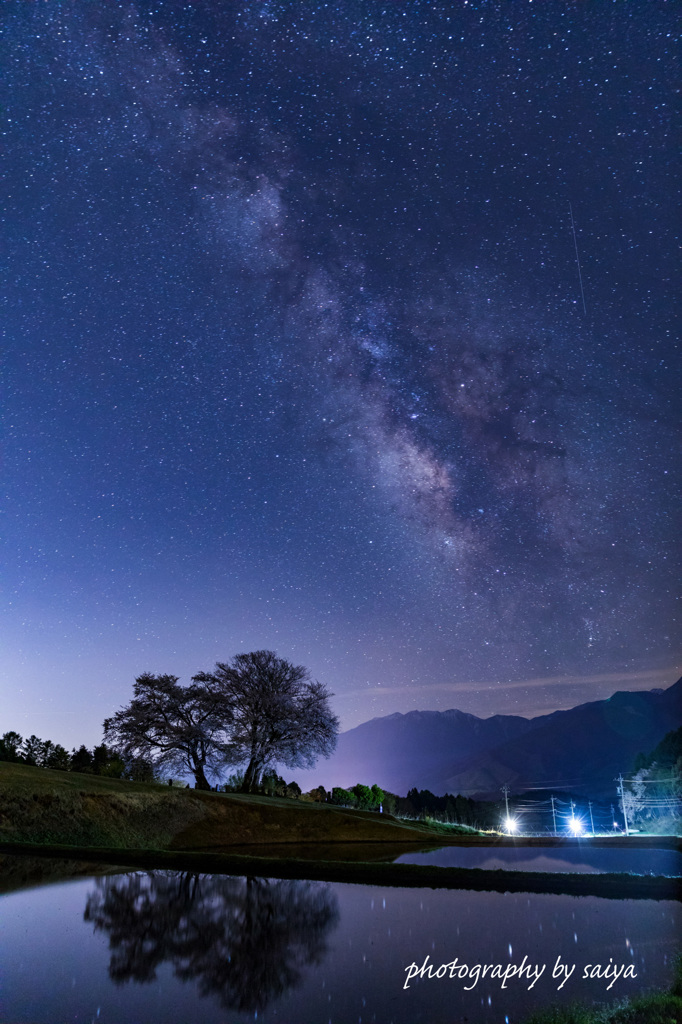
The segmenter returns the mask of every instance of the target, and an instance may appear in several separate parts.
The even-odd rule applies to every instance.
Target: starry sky
[[[660,0],[584,3],[549,0],[270,2],[7,2],[2,17],[5,290],[3,483],[4,609],[0,727],[72,744],[100,742],[102,720],[131,698],[134,677],[145,671],[189,677],[240,651],[272,648],[329,685],[344,729],[378,715],[425,708],[534,715],[627,690],[670,685],[679,676],[682,656],[676,610],[679,453],[673,295],[674,188],[670,118],[674,5]]]

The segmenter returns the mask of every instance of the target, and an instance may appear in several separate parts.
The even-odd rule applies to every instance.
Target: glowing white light
[[[506,818],[504,823],[506,832],[513,834],[518,831],[519,824],[516,818],[512,818],[511,816]]]
[[[585,831],[584,823],[573,815],[568,820],[569,829],[574,836],[582,836]]]

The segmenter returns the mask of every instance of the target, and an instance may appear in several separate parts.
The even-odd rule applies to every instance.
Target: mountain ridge
[[[448,792],[479,798],[498,798],[501,785],[508,784],[515,793],[538,787],[588,788],[595,797],[614,793],[613,773],[628,772],[637,753],[652,749],[665,734],[680,724],[682,701],[682,678],[665,689],[616,692],[604,700],[591,701],[530,719],[511,715],[494,715],[486,719],[458,710],[397,712],[365,722],[340,735],[337,750],[327,762],[319,762],[315,769],[295,776],[304,789],[316,785],[349,787],[359,780],[404,795],[410,788],[428,789],[437,794]]]

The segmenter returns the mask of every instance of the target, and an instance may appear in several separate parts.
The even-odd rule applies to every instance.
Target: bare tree
[[[229,663],[217,663],[214,673],[201,673],[194,677],[194,683],[213,686],[221,694],[230,732],[229,752],[233,762],[246,764],[242,789],[247,793],[257,788],[263,770],[275,762],[290,767],[312,767],[319,756],[329,756],[335,748],[339,722],[328,704],[331,694],[324,685],[312,680],[307,670],[279,657],[272,651],[263,650],[235,656]]]
[[[135,681],[133,701],[104,722],[104,739],[114,744],[124,758],[146,758],[155,765],[193,774],[198,789],[210,789],[205,772],[217,772],[225,762],[225,730],[229,722],[229,712],[219,688],[209,678],[203,683],[195,682],[187,687],[180,686],[176,676],[144,673]]]

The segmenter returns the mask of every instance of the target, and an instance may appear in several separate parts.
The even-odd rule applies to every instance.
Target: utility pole
[[[624,797],[624,791],[623,784],[622,773],[619,773],[618,781],[619,785],[619,790],[621,798],[625,829],[625,835],[629,837],[629,831],[626,808]]]
[[[592,801],[588,802],[591,824],[592,836],[594,837],[595,833],[594,826],[592,810]]]
[[[507,784],[506,784],[501,788],[505,798],[506,810],[506,815],[507,823],[509,820],[509,807],[508,800],[509,788]]]
[[[575,816],[575,803],[572,799],[570,802],[571,813],[570,822],[570,828],[572,833],[575,837],[579,836],[579,828],[578,823]]]
[[[556,817],[555,805],[554,801],[555,799],[552,794],[551,799],[552,812],[554,831],[554,836],[557,836]]]

